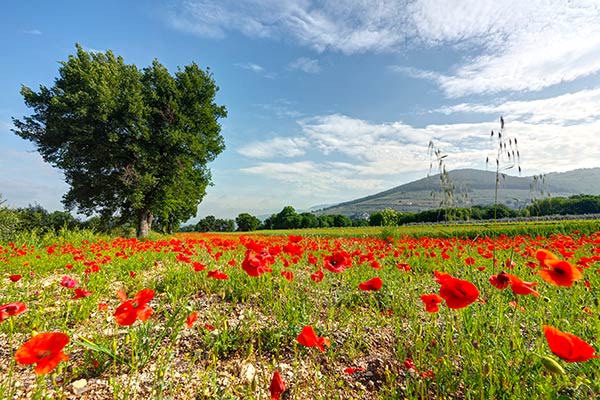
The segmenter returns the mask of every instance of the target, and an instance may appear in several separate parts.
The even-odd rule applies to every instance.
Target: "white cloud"
[[[488,135],[490,131],[499,127],[496,121],[482,123],[433,125],[418,128],[400,122],[374,123],[338,114],[332,114],[299,121],[305,139],[312,149],[321,152],[324,157],[300,160],[292,163],[269,162],[266,152],[259,154],[268,160],[243,169],[241,171],[290,185],[299,190],[309,190],[317,197],[326,201],[322,196],[327,195],[337,199],[354,198],[391,188],[396,185],[428,174],[431,160],[427,149],[430,139],[448,156],[445,160],[447,169],[470,168],[486,169],[485,157],[495,158],[498,143]],[[554,122],[508,121],[504,133],[518,139],[521,165],[524,175],[528,175],[581,168],[597,167],[597,134],[600,130],[600,118],[564,125]],[[266,149],[275,139],[262,143]],[[252,148],[261,148],[261,143],[253,143]],[[349,196],[343,193],[354,193]]]
[[[446,2],[444,8],[439,7],[439,2],[432,0],[422,0],[414,3],[409,8],[417,30],[417,36],[430,45],[452,45],[469,47],[480,51],[473,57],[466,57],[464,62],[443,73],[405,70],[409,75],[434,80],[449,97],[458,97],[475,93],[494,93],[502,91],[533,91],[600,72],[600,4],[596,1],[582,1],[574,2],[534,0],[525,2],[517,0],[507,1],[481,1],[477,0]]]
[[[600,89],[590,89],[543,99],[524,101],[509,101],[497,104],[485,104],[463,103],[451,106],[443,107],[435,111],[446,114],[463,113],[475,113],[499,115],[504,115],[505,119],[520,120],[530,123],[550,123],[562,125],[592,121],[600,119]]]
[[[248,62],[246,63],[235,63],[234,65],[237,67],[244,69],[249,70],[253,72],[258,73],[264,72],[264,68],[257,64]]]
[[[250,143],[242,147],[237,150],[238,153],[247,157],[264,159],[265,158],[288,157],[297,157],[305,154],[308,143],[305,138],[275,137],[275,138],[260,142],[256,142]]]
[[[180,2],[170,15],[170,23],[175,28],[208,37],[224,37],[230,31],[239,31],[247,36],[291,40],[320,52],[329,50],[347,53],[410,51],[418,47],[450,47],[463,57],[460,62],[441,71],[421,71],[413,66],[398,66],[401,70],[411,76],[434,80],[448,97],[459,97],[475,93],[495,93],[503,91],[535,91],[600,72],[600,3],[596,0],[582,0],[575,2],[560,0],[452,0],[441,3],[437,0],[418,0],[410,2],[383,0],[358,0],[342,2],[327,0],[317,2],[306,0],[222,0],[218,2],[206,0],[187,0]]]
[[[277,99],[270,103],[267,104],[263,103],[258,103],[254,105],[267,115],[263,117],[272,118],[275,117],[279,118],[298,118],[302,116],[302,113],[294,109],[295,103],[286,99]]]
[[[40,30],[36,29],[32,29],[28,30],[22,30],[21,32],[28,35],[42,35],[42,32]]]
[[[345,166],[326,163],[322,164],[310,161],[301,161],[290,163],[263,162],[251,167],[242,168],[240,172],[261,176],[293,186],[296,192],[308,191],[311,197],[319,197],[323,202],[333,199],[340,200],[348,190],[357,191],[364,194],[378,190],[385,186],[385,181],[377,178],[356,176],[354,168],[346,168]]]
[[[389,1],[354,1],[341,3],[336,1],[325,1],[317,3],[305,0],[247,0],[243,1],[231,0],[210,1],[206,0],[188,0],[179,2],[179,6],[171,11],[168,21],[174,28],[207,37],[224,37],[228,31],[238,31],[250,37],[288,37],[318,51],[330,49],[350,53],[373,51],[387,51],[398,46],[404,39],[405,33],[402,28],[406,13],[398,3]]]
[[[312,74],[319,73],[321,69],[319,63],[318,59],[312,59],[305,57],[300,57],[295,60],[288,65],[289,70],[297,70]]]

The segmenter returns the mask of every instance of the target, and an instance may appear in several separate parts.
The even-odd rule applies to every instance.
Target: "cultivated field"
[[[600,223],[596,221],[571,221],[540,224],[433,226],[296,231],[261,234],[190,234],[144,240],[102,237],[83,231],[43,237],[31,234],[13,242],[0,244],[0,343],[0,398],[113,399],[426,399],[506,399],[591,398],[600,397],[600,360],[595,360],[595,350],[600,351]],[[272,379],[278,372],[282,382]]]

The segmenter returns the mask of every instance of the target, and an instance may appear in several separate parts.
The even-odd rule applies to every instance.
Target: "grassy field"
[[[278,371],[286,387],[280,399],[501,399],[594,398],[600,396],[600,361],[590,357],[600,347],[599,296],[600,229],[597,221],[555,223],[365,228],[248,234],[190,234],[144,240],[102,237],[86,232],[67,232],[57,236],[27,235],[11,243],[0,243],[0,305],[21,301],[28,309],[4,317],[0,325],[0,386],[0,398],[167,399],[269,399],[272,376]],[[69,358],[44,374],[35,374],[34,365],[22,364],[23,345],[39,333],[60,332],[70,340],[62,350]],[[545,279],[536,253],[545,248],[583,274],[569,286],[558,286]],[[592,346],[592,353],[580,342],[570,338],[552,350],[542,328],[546,325],[574,335]],[[453,296],[465,296],[462,286],[449,291],[449,283],[475,286],[477,294],[457,307]],[[428,312],[420,296],[428,294],[443,295],[437,312]],[[489,282],[504,271],[514,278],[503,291]],[[301,334],[310,325],[321,340],[307,343]],[[41,350],[36,355],[39,367],[57,349]],[[519,295],[516,276],[531,290]],[[585,349],[585,360],[570,361]],[[451,274],[455,280],[449,281],[439,273]]]

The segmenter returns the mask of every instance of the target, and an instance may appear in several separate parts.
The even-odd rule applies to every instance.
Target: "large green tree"
[[[207,185],[211,184],[211,176],[207,164],[223,151],[225,147],[218,120],[227,116],[225,107],[214,103],[218,89],[209,70],[203,70],[193,63],[172,74],[156,60],[149,66],[141,70],[134,65],[127,64],[109,50],[105,53],[87,52],[77,44],[77,52],[60,65],[58,77],[51,88],[41,86],[38,92],[23,85],[21,92],[27,105],[34,110],[33,115],[14,120],[16,134],[33,142],[44,159],[64,172],[65,178],[70,188],[62,200],[69,209],[76,208],[88,216],[95,212],[106,218],[117,216],[125,220],[136,219],[138,237],[147,236],[155,215],[167,226],[172,226],[195,215],[198,203],[203,199]]]

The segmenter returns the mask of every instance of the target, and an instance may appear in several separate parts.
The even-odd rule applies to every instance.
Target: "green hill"
[[[498,203],[504,204],[515,209],[522,208],[531,203],[532,199],[551,197],[566,197],[579,194],[587,194],[600,195],[600,168],[581,169],[560,173],[547,173],[543,179],[537,179],[532,176],[522,177],[507,175],[502,175],[499,182]],[[437,174],[415,181],[369,196],[325,208],[315,212],[315,214],[341,214],[349,216],[368,214],[387,208],[405,212],[419,212],[425,210],[440,208],[442,198],[442,194],[440,186],[440,176]],[[448,172],[455,187],[453,195],[455,204],[460,207],[478,205],[487,205],[494,204],[495,181],[496,177],[495,172],[471,169],[461,169]]]

